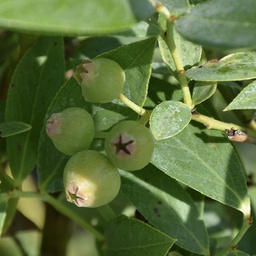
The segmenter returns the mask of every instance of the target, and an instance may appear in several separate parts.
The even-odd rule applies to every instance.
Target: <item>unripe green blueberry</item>
[[[84,109],[76,107],[72,107],[66,109],[59,113],[53,113],[47,121],[46,126],[46,130],[47,134],[51,139],[56,148],[63,153],[67,155],[72,155],[78,152],[83,150],[88,149],[93,139],[95,131],[94,123],[92,118],[90,114]]]
[[[90,150],[86,150],[77,153],[70,158],[65,167],[63,179],[66,195],[67,200],[75,204],[80,207],[90,207],[92,208],[101,206],[106,204],[110,202],[115,198],[119,191],[121,182],[120,177],[118,170],[110,161],[106,156],[102,154],[97,151]]]
[[[132,171],[141,169],[147,165],[150,161],[153,153],[154,147],[154,140],[152,135],[149,129],[144,126],[136,121],[122,121],[114,126],[107,135],[105,142],[105,150],[107,155],[114,165],[123,170]]]
[[[88,61],[82,64],[77,67],[74,73],[74,77],[78,82],[81,86],[83,96],[87,102],[103,103],[109,102],[111,101],[119,96],[123,90],[125,78],[125,74],[123,70],[118,63],[112,60],[105,58],[99,58],[88,62]]]

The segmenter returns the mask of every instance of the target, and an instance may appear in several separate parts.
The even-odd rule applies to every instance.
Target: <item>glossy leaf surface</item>
[[[95,1],[93,0],[85,1],[79,0],[75,2],[68,0],[50,0],[42,1],[24,0],[14,1],[2,0],[0,3],[0,27],[10,30],[16,30],[26,32],[36,32],[38,34],[70,36],[81,35],[95,35],[119,32],[124,31],[130,28],[138,22],[151,16],[154,12],[154,7],[150,1],[146,0],[142,0],[138,1],[134,0],[99,0]]]
[[[195,43],[205,46],[223,48],[239,48],[251,46],[255,46],[256,32],[256,18],[255,14],[256,4],[255,0],[214,0],[212,1],[207,1],[197,5],[193,8],[186,15],[182,16],[175,21],[175,26],[179,33],[185,38]]]

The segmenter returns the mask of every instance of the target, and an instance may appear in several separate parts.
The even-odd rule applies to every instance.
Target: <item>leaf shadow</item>
[[[196,127],[202,131],[200,132],[192,134],[194,135],[198,138],[200,138],[203,142],[209,144],[210,142],[213,146],[218,143],[225,143],[229,142],[229,141],[226,135],[225,137],[225,133],[223,130],[222,134],[220,131],[220,136],[214,136],[207,133],[207,128],[202,128],[202,125],[199,123],[195,122],[191,122],[191,124],[195,127]]]

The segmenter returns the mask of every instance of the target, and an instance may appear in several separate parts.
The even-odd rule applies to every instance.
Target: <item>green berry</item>
[[[76,107],[72,107],[66,109],[59,113],[53,113],[47,121],[46,128],[47,135],[50,137],[53,143],[58,150],[67,155],[72,155],[78,152],[89,148],[94,136],[95,129],[93,120],[90,114],[85,110],[81,108]]]
[[[75,204],[80,207],[90,207],[92,208],[101,206],[106,204],[110,202],[115,198],[119,191],[121,182],[120,176],[118,170],[109,160],[106,156],[96,151],[89,150],[85,150],[76,154],[70,158],[65,167],[63,179],[66,195],[67,200]]]
[[[118,63],[112,60],[104,58],[100,58],[87,62],[86,62],[77,67],[74,74],[74,77],[78,82],[81,86],[83,96],[87,102],[103,103],[109,102],[111,101],[119,96],[123,90],[125,78],[125,74],[123,70]]]
[[[149,129],[144,126],[136,121],[122,121],[114,126],[109,132],[106,138],[105,143],[105,150],[107,155],[114,165],[123,170],[132,171],[141,169],[147,165],[150,161],[153,153],[154,147],[154,140],[152,135]]]

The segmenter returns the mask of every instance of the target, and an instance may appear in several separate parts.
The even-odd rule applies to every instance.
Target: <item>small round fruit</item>
[[[125,74],[123,70],[118,63],[112,60],[105,58],[99,58],[93,60],[89,62],[86,62],[77,67],[74,74],[75,78],[81,86],[83,96],[87,102],[104,103],[109,102],[116,98],[120,95],[123,90],[125,78]]]
[[[46,128],[47,135],[50,137],[53,143],[58,150],[67,155],[72,155],[78,152],[83,150],[88,149],[93,139],[95,131],[94,123],[92,118],[90,114],[85,110],[81,108],[76,107],[72,107],[66,109],[59,113],[53,113],[47,121]]]
[[[110,161],[106,156],[102,154],[97,151],[90,150],[86,150],[78,153],[71,157],[67,163],[64,170],[63,182],[65,187],[66,197],[68,201],[73,203],[80,207],[90,207],[92,208],[101,206],[106,204],[110,202],[115,198],[119,191],[121,182],[120,176],[118,170]]]
[[[114,165],[123,170],[132,171],[141,169],[147,165],[150,161],[153,153],[154,147],[154,140],[152,135],[149,129],[144,126],[136,121],[122,121],[114,126],[107,135],[105,142],[105,150],[107,155]]]

